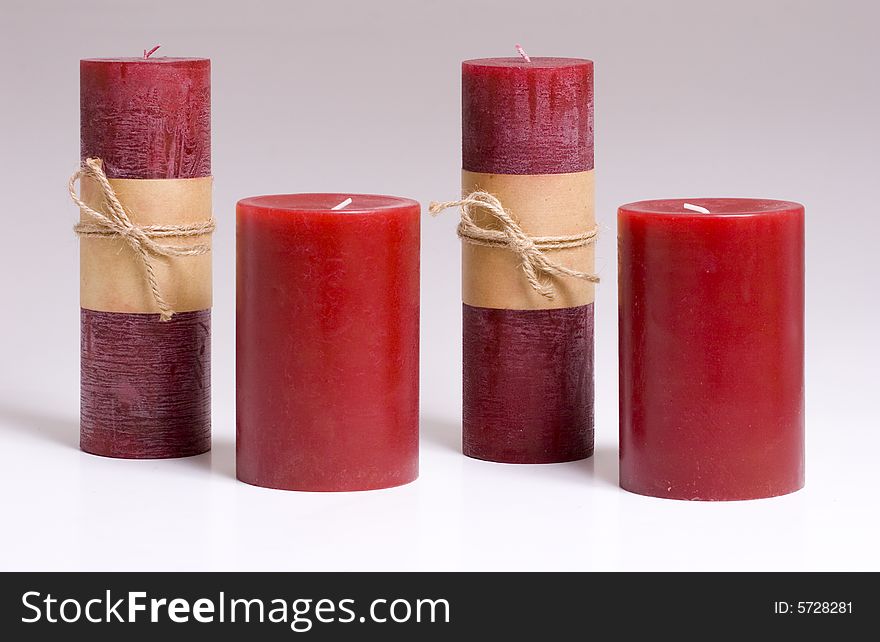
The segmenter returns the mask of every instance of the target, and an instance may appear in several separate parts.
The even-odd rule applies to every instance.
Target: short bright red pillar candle
[[[804,208],[797,203],[754,199],[649,200],[622,206],[618,214],[619,278],[620,444],[620,486],[643,495],[690,500],[741,500],[783,495],[800,489],[804,483]]]
[[[257,486],[304,491],[347,491],[383,488],[404,484],[418,477],[419,285],[420,209],[416,201],[388,196],[332,194],[297,194],[246,198],[237,207],[237,478]],[[351,202],[339,210],[331,209],[350,198]]]

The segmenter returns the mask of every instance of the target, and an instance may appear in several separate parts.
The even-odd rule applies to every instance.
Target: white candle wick
[[[695,205],[688,203],[684,203],[682,208],[692,211],[705,214],[709,214],[711,212],[706,208],[701,206]]]
[[[519,54],[525,61],[525,62],[530,63],[531,61],[530,57],[528,55],[520,44],[516,44],[515,46],[516,50]]]
[[[160,48],[161,45],[156,45],[156,46],[149,50],[144,49],[143,55],[144,59],[147,59]]]
[[[346,207],[352,203],[352,198],[349,197],[335,206],[330,209],[333,210],[340,210]]]

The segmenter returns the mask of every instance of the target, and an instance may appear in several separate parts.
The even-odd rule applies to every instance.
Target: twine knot
[[[176,237],[199,237],[212,234],[216,227],[213,218],[203,222],[186,225],[134,225],[103,171],[100,159],[90,158],[83,161],[82,166],[69,178],[68,189],[72,200],[81,210],[93,219],[94,223],[80,222],[73,227],[77,236],[89,236],[106,238],[117,237],[123,238],[141,259],[152,295],[160,311],[160,321],[169,321],[175,312],[162,296],[155,271],[154,257],[199,256],[211,251],[211,244],[205,243],[183,246],[160,243],[156,239]],[[99,185],[104,199],[104,211],[95,210],[84,202],[77,194],[76,183],[84,178],[91,178]]]
[[[550,260],[545,253],[549,251],[581,247],[594,243],[599,231],[595,228],[579,234],[570,235],[533,237],[528,235],[494,195],[484,191],[476,191],[459,200],[444,202],[430,202],[429,211],[435,217],[448,208],[460,207],[461,219],[457,228],[458,236],[465,242],[481,246],[508,249],[519,256],[522,268],[531,287],[545,298],[552,299],[556,296],[552,283],[543,281],[540,276],[578,278],[594,283],[599,283],[599,277],[594,274],[573,270]],[[488,229],[478,226],[474,221],[471,210],[475,207],[481,208],[492,214],[501,224],[501,230]]]
[[[528,254],[535,250],[535,243],[530,239],[510,238],[510,246],[519,254]]]

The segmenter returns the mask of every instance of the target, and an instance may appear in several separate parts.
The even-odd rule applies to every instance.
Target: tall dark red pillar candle
[[[618,216],[619,276],[620,484],[626,490],[650,496],[694,500],[741,500],[781,495],[798,490],[804,483],[804,208],[797,203],[754,199],[692,199],[644,201],[621,206]]]
[[[181,457],[206,452],[210,446],[210,309],[181,310],[167,322],[161,322],[157,313],[145,312],[127,303],[105,309],[81,308],[81,448],[88,452],[112,457],[135,458]],[[81,60],[81,158],[99,158],[109,179],[211,179],[210,93],[210,60],[199,58],[144,57],[140,58],[92,59]]]
[[[388,196],[332,194],[297,194],[247,198],[237,204],[237,470],[239,480],[259,486],[300,491],[352,491],[391,487],[413,481],[418,475],[419,299],[420,208],[416,201]]]
[[[593,288],[553,279],[559,297],[549,301],[531,292],[514,254],[504,249],[477,247],[464,243],[463,250],[463,453],[474,458],[508,463],[544,463],[570,461],[591,456],[593,448]],[[586,59],[524,57],[469,60],[462,65],[463,193],[477,189],[493,193],[532,237],[579,233],[593,225],[593,63]],[[592,269],[592,248],[563,251],[549,258],[572,267]]]

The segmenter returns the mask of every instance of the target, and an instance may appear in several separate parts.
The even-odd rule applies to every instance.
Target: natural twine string
[[[70,178],[68,187],[71,198],[80,209],[94,219],[94,223],[80,222],[73,227],[76,235],[105,238],[122,237],[139,256],[144,266],[149,287],[160,312],[160,321],[169,321],[175,312],[161,294],[154,264],[154,257],[198,256],[212,251],[209,243],[201,243],[189,246],[178,246],[159,243],[156,239],[175,237],[188,238],[210,235],[216,229],[213,218],[200,223],[184,225],[136,225],[132,223],[128,214],[118,198],[103,170],[99,159],[89,157]],[[96,181],[103,194],[105,211],[94,210],[77,195],[76,183],[84,178],[90,178]]]
[[[524,231],[496,197],[484,191],[475,191],[460,200],[444,202],[430,202],[429,211],[434,216],[449,208],[460,207],[461,219],[457,229],[459,237],[465,242],[479,246],[508,249],[520,256],[522,268],[531,287],[547,299],[554,299],[555,293],[552,283],[545,283],[540,278],[541,274],[553,277],[570,277],[598,283],[600,278],[593,274],[571,269],[548,260],[545,253],[549,251],[581,247],[594,243],[598,234],[597,227],[580,234],[555,236],[530,236]],[[474,222],[471,211],[473,207],[482,208],[492,214],[501,224],[502,230],[485,229]]]

